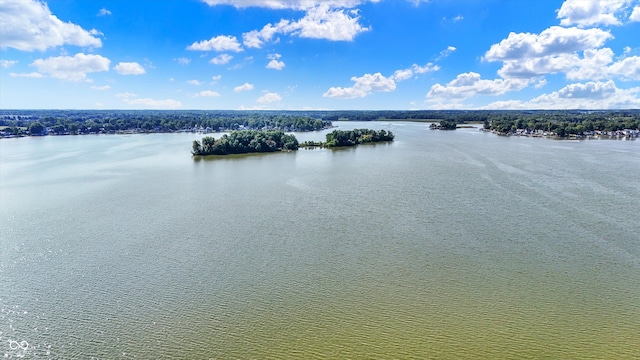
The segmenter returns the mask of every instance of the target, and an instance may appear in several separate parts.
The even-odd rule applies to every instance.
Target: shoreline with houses
[[[636,129],[627,129],[612,131],[602,131],[598,130],[590,131],[586,131],[581,134],[569,134],[565,136],[560,136],[554,132],[550,131],[542,130],[518,129],[514,131],[502,132],[495,130],[480,128],[479,130],[483,132],[487,132],[502,136],[534,137],[541,138],[548,138],[569,140],[574,139],[578,140],[599,139],[628,140],[636,139],[640,137],[640,130]]]

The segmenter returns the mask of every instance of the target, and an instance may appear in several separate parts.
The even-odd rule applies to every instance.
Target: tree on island
[[[335,130],[326,135],[326,140],[325,147],[331,147],[354,146],[358,144],[379,142],[392,141],[394,136],[390,131],[388,132],[384,130],[377,131],[368,129],[356,129],[348,131]]]
[[[430,126],[431,129],[444,130],[454,130],[458,127],[456,121],[452,120],[443,120],[438,123],[432,123]]]
[[[305,147],[325,147],[329,148],[336,147],[345,147],[354,146],[361,144],[393,141],[394,135],[391,131],[381,130],[377,131],[368,129],[356,129],[352,130],[335,130],[327,134],[326,135],[326,140],[324,143],[320,142],[307,141],[301,145]]]
[[[206,155],[220,155],[285,151],[297,150],[300,145],[294,135],[286,134],[282,131],[248,130],[230,132],[217,139],[211,136],[204,136],[201,141],[193,140],[191,153],[195,156]],[[357,129],[348,131],[336,130],[326,134],[326,143],[309,141],[301,145],[305,147],[337,147],[354,146],[360,144],[393,141],[394,137],[393,132],[384,130]]]
[[[233,154],[256,153],[282,151],[297,150],[299,145],[297,140],[294,135],[286,134],[282,131],[242,130],[240,131],[234,131],[217,139],[211,136],[203,137],[201,142],[194,139],[192,146],[192,155],[224,155]]]
[[[30,135],[43,135],[45,132],[46,128],[39,122],[34,122],[29,125],[28,130]]]

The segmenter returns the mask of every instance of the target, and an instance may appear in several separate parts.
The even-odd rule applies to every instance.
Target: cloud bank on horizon
[[[640,109],[640,0],[578,0],[495,2],[428,0],[203,0],[184,2],[137,2],[113,0],[105,6],[85,1],[3,0],[0,4],[0,108],[125,109],[402,109]]]

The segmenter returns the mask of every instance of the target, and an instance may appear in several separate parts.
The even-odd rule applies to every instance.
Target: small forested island
[[[435,130],[454,130],[456,129],[458,125],[456,121],[450,120],[443,120],[438,123],[433,123],[430,125],[430,129]]]
[[[242,130],[238,131],[234,131],[217,139],[211,136],[202,137],[202,141],[194,140],[192,146],[192,154],[195,156],[210,155],[222,155],[286,151],[297,150],[299,145],[298,141],[294,135],[286,134],[282,131]]]
[[[297,150],[300,146],[308,148],[313,147],[323,147],[327,148],[355,146],[361,144],[393,141],[394,137],[392,131],[363,129],[353,130],[335,130],[326,134],[326,142],[318,142],[308,141],[300,144],[295,136],[291,134],[287,134],[282,131],[246,130],[234,131],[217,139],[211,136],[204,136],[201,141],[193,140],[191,154],[195,156],[259,153]]]
[[[326,147],[326,148],[355,146],[361,144],[393,141],[394,135],[391,131],[381,130],[377,131],[368,129],[356,129],[352,130],[334,130],[326,135],[326,142],[316,142],[310,141],[304,142],[299,146],[306,147]]]

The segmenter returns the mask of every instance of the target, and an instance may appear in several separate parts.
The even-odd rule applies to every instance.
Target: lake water
[[[339,150],[317,150],[193,160],[189,151],[196,134],[109,135],[3,139],[0,144],[0,357],[38,359],[278,359],[282,358],[587,359],[637,359],[640,351],[640,141],[595,140],[578,142],[496,136],[471,129],[428,131],[428,124],[402,122],[338,123],[341,129],[368,127],[394,131],[396,142]],[[299,140],[323,140],[325,132],[295,134]]]

